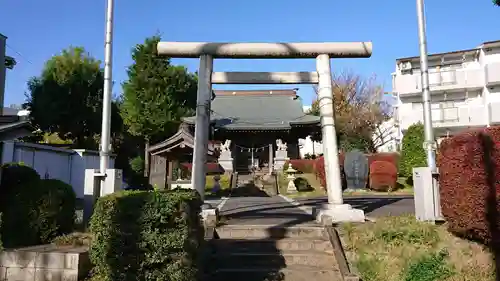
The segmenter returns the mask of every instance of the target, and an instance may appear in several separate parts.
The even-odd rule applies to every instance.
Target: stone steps
[[[247,239],[262,239],[271,238],[275,239],[290,238],[302,238],[300,239],[318,238],[322,240],[327,240],[327,235],[324,228],[316,226],[308,226],[278,227],[262,225],[226,225],[217,229],[220,238]]]
[[[245,268],[225,269],[221,269],[211,275],[209,280],[212,281],[289,281],[340,281],[342,280],[339,272],[335,270],[322,269],[314,268],[293,266],[295,267],[279,268],[273,268],[269,267],[263,268]]]
[[[274,239],[268,238],[270,239],[217,239],[212,241],[213,245],[215,245],[219,253],[230,252],[253,252],[251,251],[268,252],[269,250],[290,251],[321,251],[331,253],[333,253],[332,247],[329,241],[318,239],[306,239],[292,238]]]
[[[214,250],[209,262],[211,271],[206,280],[213,281],[265,281],[307,281],[311,280],[318,281],[341,281],[342,277],[331,245],[324,228],[313,225],[308,226],[279,227],[263,225],[225,225],[217,229],[219,239],[211,240]]]
[[[216,257],[214,257],[213,264],[216,264],[218,268],[224,267],[225,268],[229,268],[238,267],[242,265],[247,266],[266,266],[279,268],[283,267],[296,265],[307,266],[320,269],[334,267],[336,263],[333,254],[317,251],[289,251],[285,252],[275,251],[270,251],[266,252],[242,252],[222,253],[218,253]]]

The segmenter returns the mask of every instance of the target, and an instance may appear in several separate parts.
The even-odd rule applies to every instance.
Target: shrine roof
[[[268,90],[246,91],[214,91],[216,96],[211,104],[211,122],[218,128],[222,128],[228,130],[288,130],[295,126],[318,126],[320,122],[320,118],[316,116],[308,115],[304,113],[302,103],[295,90]],[[184,118],[184,122],[190,124],[195,124],[195,116]]]
[[[186,125],[181,125],[178,130],[176,134],[165,140],[149,147],[148,152],[152,155],[162,154],[163,153],[170,152],[175,149],[180,148],[188,147],[194,150],[194,138],[189,131]],[[208,155],[213,155],[215,148],[215,144],[209,143]]]

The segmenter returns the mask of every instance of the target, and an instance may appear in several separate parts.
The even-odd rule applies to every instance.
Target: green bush
[[[40,181],[39,187],[40,191],[40,197],[38,200],[38,216],[37,220],[39,232],[39,237],[41,242],[44,243],[51,241],[56,237],[62,235],[72,232],[74,230],[75,222],[76,199],[76,195],[73,190],[72,186],[56,179],[45,179]]]
[[[8,193],[20,186],[27,183],[40,180],[40,176],[35,170],[30,167],[26,166],[22,163],[7,163],[2,166],[2,170],[0,194],[1,195],[0,200]]]
[[[423,144],[425,140],[424,133],[424,128],[422,123],[418,123],[409,127],[407,131],[404,135],[402,142],[402,150],[401,155],[399,172],[401,176],[408,177],[412,177],[412,169],[415,167],[424,167],[427,165],[426,160],[426,154],[424,149]]]
[[[76,197],[72,189],[72,187],[58,180],[41,180],[35,170],[21,164],[9,164],[3,166],[2,182],[0,188],[0,210],[3,214],[2,219],[3,224],[0,233],[5,247],[18,247],[49,243],[54,237],[73,231]]]
[[[297,191],[302,192],[312,191],[314,190],[310,184],[307,179],[301,177],[297,177],[294,181]]]
[[[188,281],[197,280],[198,249],[203,240],[203,229],[200,216],[202,201],[196,191],[179,189],[170,191],[123,191],[100,198],[97,203],[90,224],[90,231],[93,238],[91,243],[90,256],[91,260],[94,265],[93,276],[96,280],[109,281],[121,280],[126,281],[144,281],[163,280]]]

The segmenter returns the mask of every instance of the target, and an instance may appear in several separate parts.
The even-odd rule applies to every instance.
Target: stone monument
[[[278,171],[282,170],[284,165],[289,159],[287,153],[287,144],[282,141],[281,139],[277,139],[276,142],[277,148],[274,160],[274,168],[277,172]]]
[[[368,164],[368,158],[361,151],[357,150],[353,150],[345,154],[344,166],[344,170],[346,178],[347,185],[347,189],[354,190],[361,190],[365,189],[367,185],[369,169]]]
[[[218,160],[219,165],[223,168],[225,172],[232,172],[233,170],[233,161],[231,147],[231,140],[225,140],[225,142],[224,143],[220,145],[220,154]]]

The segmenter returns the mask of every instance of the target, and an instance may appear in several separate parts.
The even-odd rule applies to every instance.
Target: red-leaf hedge
[[[206,168],[207,174],[215,174],[224,173],[224,169],[221,167],[219,163],[206,163]],[[181,163],[181,166],[188,170],[190,173],[192,169],[192,163]]]
[[[316,161],[315,166],[315,173],[318,178],[320,181],[321,186],[325,187],[326,188],[325,169],[324,157],[322,156],[314,160]]]
[[[292,159],[288,162],[291,163],[293,168],[303,173],[314,173],[315,171],[315,165],[316,161],[312,159]]]
[[[397,179],[397,170],[396,166],[392,163],[387,161],[375,161],[370,164],[370,173],[369,177],[370,183],[370,189],[377,191],[388,191],[396,189]]]
[[[326,178],[324,161],[324,157],[322,156],[314,160],[316,161],[315,166],[315,173],[316,175],[320,181],[321,186],[325,188],[326,190]],[[343,165],[340,165],[340,169],[342,185],[342,189],[345,190],[347,187],[347,183]]]
[[[438,156],[438,165],[440,173],[440,195],[442,212],[448,224],[449,232],[488,244],[493,240],[497,241],[500,224],[500,218],[499,214],[500,208],[500,149],[495,143],[500,142],[500,127],[494,127],[482,130],[467,131],[444,141],[440,146],[440,152]]]
[[[379,153],[369,154],[367,155],[368,159],[368,163],[370,166],[373,162],[378,161],[384,161],[392,163],[396,168],[398,167],[399,163],[400,154],[396,152],[387,152],[383,153]]]

